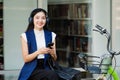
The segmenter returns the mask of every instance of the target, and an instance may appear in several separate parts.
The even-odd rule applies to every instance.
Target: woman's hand
[[[40,48],[37,52],[38,56],[40,54],[50,54],[55,61],[57,58],[54,46],[51,46],[51,48]]]
[[[42,47],[44,48],[41,48],[37,51],[39,56],[39,54],[47,54],[51,52],[51,49],[49,48]]]
[[[56,51],[54,47],[55,46],[51,46],[50,52],[49,52],[53,59],[56,60],[57,58]]]

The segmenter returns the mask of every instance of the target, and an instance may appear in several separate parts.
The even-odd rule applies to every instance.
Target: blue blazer
[[[25,63],[24,64],[21,70],[20,74],[18,78],[18,80],[27,80],[28,79],[35,68],[37,64],[37,56],[33,61]],[[30,54],[36,51],[37,49],[36,40],[34,32],[34,30],[29,30],[31,31],[27,31],[26,34],[28,46],[29,54]],[[45,37],[46,47],[48,43],[52,42],[52,33],[50,31],[46,30],[44,30]],[[45,63],[49,56],[49,54],[45,54],[45,60],[44,64],[45,64]],[[46,67],[44,68],[48,69],[48,66],[43,65]]]

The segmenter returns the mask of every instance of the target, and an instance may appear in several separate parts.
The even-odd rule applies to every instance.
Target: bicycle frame
[[[104,34],[108,40],[107,47],[107,51],[110,53],[111,57],[111,65],[109,65],[107,72],[107,74],[110,74],[114,80],[120,80],[120,79],[117,73],[112,66],[112,60],[115,55],[119,55],[120,53],[120,52],[116,52],[110,49],[110,43],[111,37],[110,33],[107,32],[107,30],[102,28],[101,26],[97,25],[96,26],[97,30],[94,29],[94,31],[101,32],[99,33],[103,35]],[[109,59],[109,61],[110,61],[110,60]],[[105,76],[106,76],[106,75],[105,74]]]

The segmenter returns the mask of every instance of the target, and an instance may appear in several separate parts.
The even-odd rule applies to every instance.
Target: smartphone
[[[55,45],[53,44],[55,43],[48,43],[47,48],[48,46],[51,50],[53,48],[51,46]]]

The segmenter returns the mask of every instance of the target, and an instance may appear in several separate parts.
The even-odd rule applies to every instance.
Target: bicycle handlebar
[[[113,59],[114,55],[119,55],[120,54],[120,50],[119,52],[114,52],[116,51],[111,50],[110,46],[111,34],[105,29],[99,25],[94,26],[97,28],[92,30],[100,33],[100,34],[105,35],[108,41],[107,42],[107,50],[110,54],[110,56],[111,54]],[[84,54],[80,53],[78,56],[80,57],[78,58],[84,58],[86,61],[86,58],[90,57],[95,58],[99,58],[101,57],[93,56],[86,54],[82,53]]]
[[[108,40],[107,43],[107,50],[112,56],[117,55],[119,55],[120,54],[120,50],[119,52],[116,52],[110,49],[110,47],[111,35],[108,31],[99,25],[94,26],[98,29],[94,29],[92,30],[100,33],[100,34],[105,35]]]
[[[107,30],[102,27],[98,25],[96,25],[96,27],[100,32],[102,34],[107,33]]]

